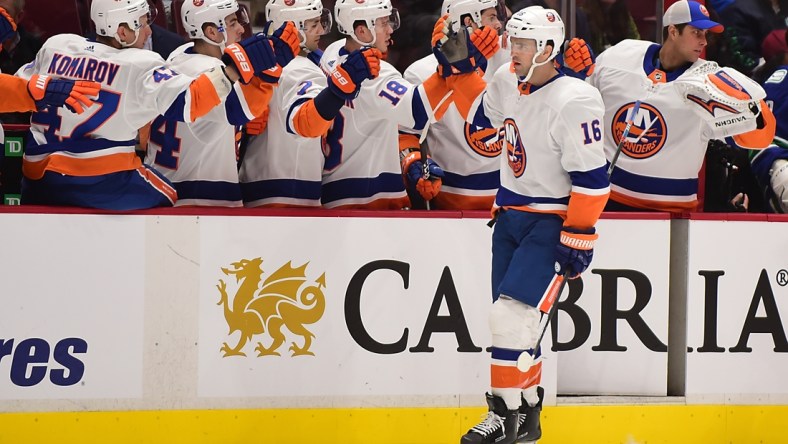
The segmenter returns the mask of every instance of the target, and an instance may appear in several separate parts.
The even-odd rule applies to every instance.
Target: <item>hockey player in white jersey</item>
[[[327,78],[319,66],[319,38],[330,31],[332,23],[331,12],[323,8],[321,0],[270,0],[266,6],[266,14],[271,26],[276,27],[287,20],[295,23],[301,39],[301,54],[284,68],[279,87],[274,91],[266,122],[266,130],[249,141],[240,170],[245,206],[288,207],[319,207],[321,203],[321,184],[324,159],[321,140],[348,97],[353,97],[365,79],[376,77],[380,67],[380,52],[374,48],[364,48],[353,52],[341,66],[341,72],[347,76]],[[348,85],[340,85],[340,81],[346,81]]]
[[[645,41],[625,40],[603,52],[597,60],[595,73],[588,79],[601,93],[606,107],[604,124],[606,157],[612,162],[620,145],[620,151],[611,174],[611,197],[607,209],[617,211],[648,210],[678,212],[694,211],[697,206],[698,177],[709,140],[726,138],[727,142],[744,148],[761,149],[769,145],[774,135],[774,117],[762,100],[765,94],[759,85],[732,68],[721,68],[699,57],[707,43],[706,34],[722,32],[723,26],[710,20],[708,12],[703,5],[693,1],[681,0],[670,6],[663,17],[663,45]],[[636,109],[628,137],[622,137],[632,110]]]
[[[159,116],[152,122],[146,161],[170,180],[178,193],[178,205],[222,206],[239,207],[243,205],[237,165],[237,141],[236,134],[240,127],[264,112],[271,98],[279,70],[271,81],[256,76],[247,84],[237,82],[222,104],[214,108],[206,115],[191,123],[183,122],[171,116]],[[236,0],[205,0],[201,2],[184,2],[181,11],[181,20],[191,41],[173,51],[168,60],[168,68],[185,75],[195,77],[223,66],[221,59],[225,47],[240,41],[244,32],[243,24],[248,23],[245,12],[240,10]],[[276,50],[279,65],[286,66],[298,50],[298,35],[293,23],[282,23],[274,39],[281,44]]]
[[[322,197],[323,205],[328,208],[399,209],[410,206],[403,180],[398,147],[398,125],[421,131],[429,119],[438,120],[445,111],[445,105],[438,109],[439,102],[449,93],[443,78],[436,73],[419,86],[409,82],[389,63],[382,61],[379,75],[376,79],[364,82],[357,96],[351,96],[335,119],[326,139],[326,157],[323,176]],[[391,41],[391,35],[399,26],[399,14],[392,6],[390,0],[337,0],[335,7],[335,16],[339,31],[348,37],[330,44],[321,59],[321,67],[333,76],[338,66],[345,62],[353,52],[366,46],[375,47],[385,54]],[[424,193],[434,193],[440,182],[420,180],[416,186]],[[431,175],[437,179],[443,172],[430,160]]]
[[[452,103],[440,121],[430,125],[426,139],[432,157],[443,169],[444,175],[440,191],[433,200],[434,208],[452,210],[488,210],[492,207],[499,184],[499,156],[504,143],[503,132],[499,129],[482,128],[466,122]],[[500,31],[506,18],[505,6],[501,0],[444,0],[442,7],[442,16],[451,13],[448,21],[452,23],[459,22],[473,31],[485,26]],[[583,39],[576,38],[566,44],[566,49],[560,58],[561,71],[583,78],[593,71],[593,58]],[[485,80],[489,82],[499,67],[510,63],[507,37],[504,33],[500,38],[501,51],[497,51],[488,59],[476,60],[476,66]],[[405,79],[414,83],[421,83],[434,71],[438,63],[434,55],[430,54],[412,64],[404,73]],[[400,149],[418,147],[419,137],[403,129],[400,134]],[[418,174],[415,168],[410,167],[414,174]]]
[[[134,150],[138,130],[159,115],[172,116],[189,122],[206,114],[231,92],[235,79],[248,84],[254,76],[276,65],[276,57],[270,41],[263,37],[254,37],[227,47],[225,57],[230,66],[207,72],[196,78],[183,75],[168,68],[158,54],[141,49],[150,33],[151,10],[146,0],[92,0],[91,17],[96,26],[97,36],[95,41],[71,34],[56,35],[47,40],[34,61],[20,69],[18,76],[28,79],[37,74],[45,74],[55,77],[99,82],[103,87],[94,105],[81,116],[61,108],[34,113],[31,120],[32,140],[26,145],[23,160],[22,204],[68,205],[117,210],[128,210],[172,205],[178,197],[171,185],[154,170],[142,165]]]
[[[447,80],[456,95],[454,102],[467,121],[481,127],[504,129],[505,150],[500,159],[500,186],[494,203],[497,217],[492,240],[492,305],[489,322],[492,335],[491,394],[487,394],[488,416],[461,438],[462,443],[506,444],[535,441],[541,437],[540,415],[543,391],[540,387],[541,363],[536,347],[540,330],[540,319],[548,313],[557,296],[556,291],[564,277],[575,278],[587,268],[592,258],[596,223],[610,194],[602,144],[604,107],[599,92],[585,82],[562,74],[552,63],[564,38],[564,25],[556,11],[534,6],[517,11],[505,26],[510,37],[511,65],[499,68],[489,85],[476,73],[450,76]],[[536,358],[530,368],[518,369],[517,360],[524,353]]]
[[[490,210],[499,184],[499,156],[503,142],[500,131],[496,129],[479,128],[466,122],[451,103],[441,120],[429,126],[426,140],[431,158],[445,171],[440,190],[433,198],[434,208],[452,210]],[[473,30],[486,26],[500,32],[506,12],[501,0],[444,0],[442,7],[441,16],[449,15],[449,23],[459,22]],[[426,81],[436,70],[438,62],[432,53],[409,66],[403,75],[405,79],[415,85]],[[489,60],[483,59],[475,63],[488,81],[499,67],[509,63],[508,51],[498,50]],[[402,128],[399,137],[401,150],[406,153],[418,152],[420,135]],[[416,182],[422,173],[419,162],[414,165],[408,165],[403,169],[406,176],[411,173],[416,176],[410,182]],[[504,47],[507,43],[502,35],[499,45]]]

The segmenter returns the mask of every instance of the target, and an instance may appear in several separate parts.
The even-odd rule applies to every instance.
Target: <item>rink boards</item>
[[[486,314],[489,304],[489,230],[482,219],[447,213],[441,217],[323,217],[164,215],[154,213],[129,216],[61,214],[2,214],[0,222],[7,239],[2,258],[0,333],[0,411],[11,412],[0,416],[0,442],[46,442],[31,436],[57,431],[58,440],[88,442],[85,436],[106,428],[112,442],[156,442],[163,433],[177,442],[245,442],[243,437],[260,436],[263,442],[304,442],[324,438],[324,442],[452,442],[480,417],[481,395],[488,385]],[[599,225],[600,239],[591,269],[564,294],[551,352],[546,355],[544,381],[550,396],[543,417],[548,434],[542,442],[578,442],[593,429],[600,442],[678,442],[658,424],[684,422],[699,433],[697,442],[751,442],[753,436],[768,442],[785,411],[788,388],[783,376],[788,364],[784,350],[788,237],[784,222],[672,220],[652,216],[647,219],[604,219]],[[567,405],[574,397],[555,398],[555,394],[640,396],[624,399],[628,405]]]

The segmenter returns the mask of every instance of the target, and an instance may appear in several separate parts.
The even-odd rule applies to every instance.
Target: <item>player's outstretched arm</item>
[[[89,81],[76,81],[69,79],[63,79],[53,78],[49,76],[36,74],[31,77],[27,84],[27,90],[34,101],[37,110],[49,107],[58,107],[65,106],[73,112],[80,114],[94,103],[91,98],[97,98],[101,88],[100,83]]]

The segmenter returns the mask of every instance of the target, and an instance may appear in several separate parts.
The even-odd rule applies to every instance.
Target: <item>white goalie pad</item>
[[[764,90],[756,83],[734,69],[720,67],[714,62],[707,62],[687,71],[672,83],[687,104],[694,112],[710,125],[715,138],[722,138],[754,130],[757,126],[756,118],[760,113],[760,102],[766,95]]]

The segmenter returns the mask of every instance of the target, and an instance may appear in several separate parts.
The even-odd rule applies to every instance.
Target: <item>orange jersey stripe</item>
[[[447,84],[446,80],[437,73],[434,73],[422,83],[428,101],[434,113],[436,120],[440,120],[451,102],[451,97],[447,98],[442,104],[441,102],[451,91]]]
[[[171,185],[163,180],[149,169],[141,166],[135,170],[149,183],[156,189],[168,198],[172,205],[177,201],[177,192]]]
[[[454,92],[453,96],[455,105],[463,118],[466,120],[471,106],[477,97],[483,92],[486,87],[486,83],[476,72],[472,73],[452,76],[447,79],[447,83]]]
[[[254,77],[250,83],[245,85],[242,83],[240,87],[243,93],[245,99],[250,108],[250,110],[255,117],[261,116],[267,111],[272,95],[273,95],[274,85],[263,81],[259,77]]]
[[[616,202],[632,207],[652,211],[661,211],[677,213],[686,212],[691,212],[696,210],[699,202],[695,200],[684,202],[657,201],[644,199],[639,199],[619,193],[611,190],[610,199]]]
[[[318,112],[314,104],[314,100],[312,98],[300,106],[293,118],[293,129],[300,135],[304,137],[313,138],[326,134],[333,120],[325,120]]]
[[[573,227],[583,229],[591,228],[595,225],[607,202],[609,197],[609,193],[601,195],[590,195],[573,192],[571,192],[570,196],[565,225]]]
[[[190,116],[190,121],[194,121],[198,118],[207,114],[216,106],[220,104],[221,100],[211,80],[203,73],[189,85],[191,99]]]
[[[4,74],[0,74],[0,96],[2,99],[0,102],[0,112],[27,112],[36,110],[35,102],[28,92],[27,85],[27,80],[13,76]]]
[[[761,100],[760,104],[765,125],[764,128],[753,130],[749,132],[733,136],[734,142],[742,148],[753,149],[763,149],[769,146],[772,142],[776,134],[777,124],[775,116],[765,102]]]
[[[23,163],[22,167],[24,176],[33,180],[41,179],[46,171],[52,171],[66,175],[84,177],[102,175],[120,171],[135,170],[141,166],[141,159],[132,151],[131,153],[120,153],[92,158],[75,158],[56,153],[51,154],[42,160],[33,162],[23,158]]]

